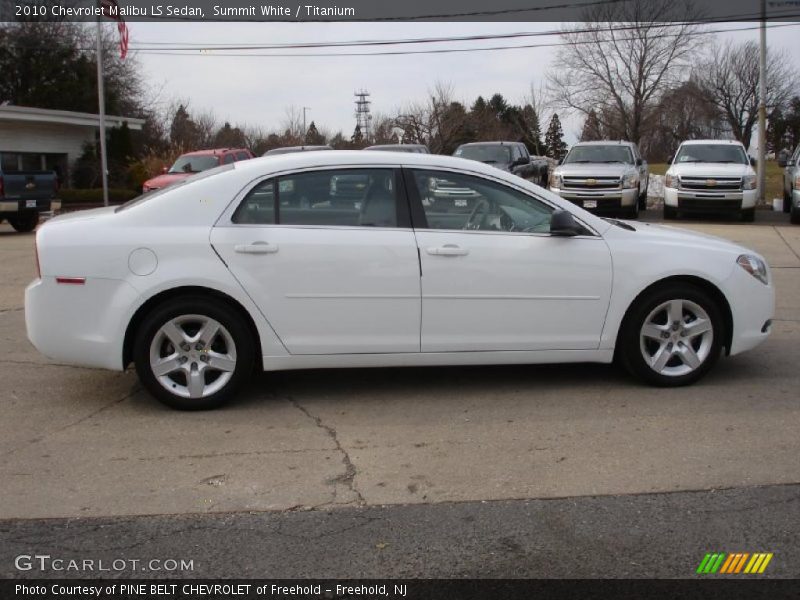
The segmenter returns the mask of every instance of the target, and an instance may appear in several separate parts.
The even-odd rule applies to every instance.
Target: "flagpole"
[[[100,149],[103,201],[104,207],[109,205],[107,169],[106,139],[105,106],[104,80],[102,50],[102,28],[100,19],[97,20],[97,81],[99,112],[99,127]]]

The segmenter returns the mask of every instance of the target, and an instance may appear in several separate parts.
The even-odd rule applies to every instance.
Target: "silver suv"
[[[640,209],[646,208],[646,202],[649,174],[647,163],[643,159],[635,143],[624,141],[597,141],[576,143],[550,176],[549,187],[551,191],[591,212],[637,219]]]

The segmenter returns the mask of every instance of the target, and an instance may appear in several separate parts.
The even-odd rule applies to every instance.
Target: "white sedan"
[[[28,336],[39,351],[60,363],[120,370],[133,363],[145,387],[164,403],[179,409],[212,409],[234,396],[256,366],[265,370],[346,367],[619,361],[643,381],[664,386],[689,384],[704,376],[723,352],[734,355],[754,347],[769,335],[774,309],[774,290],[768,266],[761,255],[730,242],[673,228],[601,219],[531,183],[479,162],[434,155],[343,151],[311,152],[251,160],[220,167],[117,207],[78,212],[52,219],[36,232],[39,277],[26,289],[25,307]],[[470,190],[461,197],[441,197],[442,188]]]

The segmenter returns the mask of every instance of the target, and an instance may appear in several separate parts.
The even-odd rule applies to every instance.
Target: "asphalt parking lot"
[[[52,364],[33,349],[24,335],[23,289],[34,274],[33,236],[17,234],[0,224],[0,509],[3,531],[28,527],[20,520],[129,517],[147,515],[213,515],[217,522],[229,513],[277,511],[289,518],[290,513],[385,510],[387,506],[473,506],[485,502],[639,495],[678,500],[682,492],[706,493],[729,488],[748,490],[781,488],[773,517],[795,532],[800,521],[795,484],[800,483],[800,368],[800,228],[770,214],[753,225],[713,221],[677,223],[685,227],[734,240],[761,252],[771,265],[777,291],[777,309],[773,335],[763,346],[743,355],[722,360],[709,376],[692,388],[658,389],[641,386],[610,365],[348,370],[264,374],[255,378],[242,398],[222,411],[183,414],[166,409],[142,391],[133,372],[115,373]],[[757,545],[763,541],[751,527],[740,543]],[[779,574],[799,576],[800,570],[795,562]],[[499,570],[492,576],[507,576],[516,571]],[[303,576],[300,568],[286,576]]]

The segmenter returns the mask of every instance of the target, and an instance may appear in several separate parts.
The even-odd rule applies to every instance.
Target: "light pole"
[[[767,77],[766,56],[767,49],[766,46],[766,0],[761,0],[760,50],[759,65],[759,92],[758,115],[758,148],[757,171],[759,198],[762,202],[767,200],[766,195],[766,96]]]

